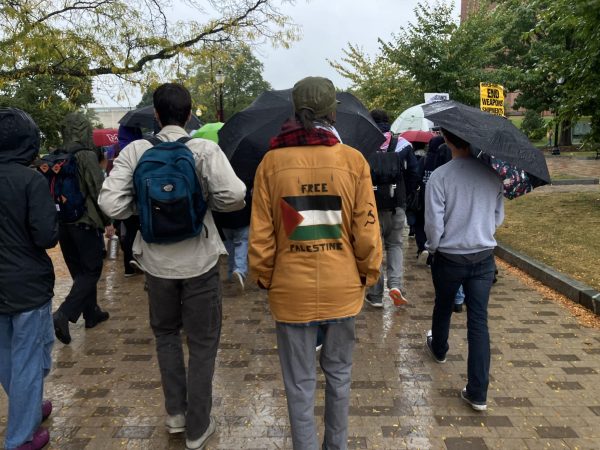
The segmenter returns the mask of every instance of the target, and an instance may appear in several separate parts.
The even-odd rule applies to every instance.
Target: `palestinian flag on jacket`
[[[306,196],[293,196],[281,198],[280,205],[282,213],[283,223],[286,234],[290,240],[305,241],[309,240],[340,239],[342,236],[342,204],[340,196],[326,195],[308,195]]]

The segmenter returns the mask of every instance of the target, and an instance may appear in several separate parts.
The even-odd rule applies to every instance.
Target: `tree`
[[[153,62],[168,61],[206,43],[247,41],[254,42],[260,39],[267,39],[284,46],[296,37],[297,29],[273,4],[273,0],[189,0],[184,3],[195,9],[195,16],[205,17],[206,21],[190,20],[175,23],[167,19],[167,11],[172,6],[170,0],[21,0],[1,2],[0,19],[3,25],[0,32],[0,90],[7,82],[41,75],[82,78],[106,75],[128,76],[146,71]]]
[[[202,52],[195,55],[187,69],[191,76],[188,80],[182,81],[189,87],[194,103],[194,107],[202,110],[202,120],[206,122],[216,121],[219,107],[219,87],[215,80],[215,76],[218,70],[222,71],[225,80],[222,87],[223,93],[224,111],[227,118],[250,105],[257,96],[266,90],[271,89],[271,85],[262,78],[263,65],[254,55],[249,46],[242,44],[225,46],[209,46]]]
[[[92,84],[89,78],[57,78],[47,75],[40,75],[35,77],[28,77],[6,84],[0,92],[0,106],[17,108],[27,111],[38,125],[44,137],[44,146],[57,146],[61,144],[60,129],[60,124],[65,115],[93,101]]]
[[[377,55],[372,59],[357,46],[350,44],[343,51],[345,55],[340,62],[329,61],[330,65],[343,76],[352,82],[351,91],[370,109],[385,109],[391,117],[396,117],[404,110],[421,101],[423,95],[419,93],[413,80],[404,74],[398,66],[381,55]]]
[[[380,53],[372,60],[350,44],[341,63],[336,62],[330,63],[339,73],[353,82],[353,89],[368,100],[378,99],[381,104],[400,106],[399,111],[422,101],[424,92],[448,92],[452,99],[474,105],[479,103],[479,85],[481,81],[500,82],[500,75],[489,70],[490,64],[498,50],[498,44],[494,38],[489,16],[481,10],[471,16],[470,20],[459,26],[453,16],[453,3],[431,3],[421,2],[415,9],[416,20],[388,42],[380,41]]]

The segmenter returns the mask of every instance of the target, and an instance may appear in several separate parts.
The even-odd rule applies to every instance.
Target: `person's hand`
[[[105,236],[110,239],[111,238],[115,235],[115,229],[113,225],[109,225],[105,227]]]

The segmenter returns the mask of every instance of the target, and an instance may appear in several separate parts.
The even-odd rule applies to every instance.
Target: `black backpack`
[[[406,208],[406,190],[404,178],[405,164],[403,156],[395,151],[396,146],[398,141],[397,137],[392,137],[387,152],[383,152],[379,151],[371,154],[368,159],[371,171],[371,175],[377,208],[379,210],[393,210],[397,207]]]

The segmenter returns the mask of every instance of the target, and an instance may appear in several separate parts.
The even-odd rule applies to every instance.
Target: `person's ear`
[[[158,123],[160,128],[163,128],[163,126],[161,122],[157,111],[156,110],[155,108],[154,111],[154,115],[157,122]]]

